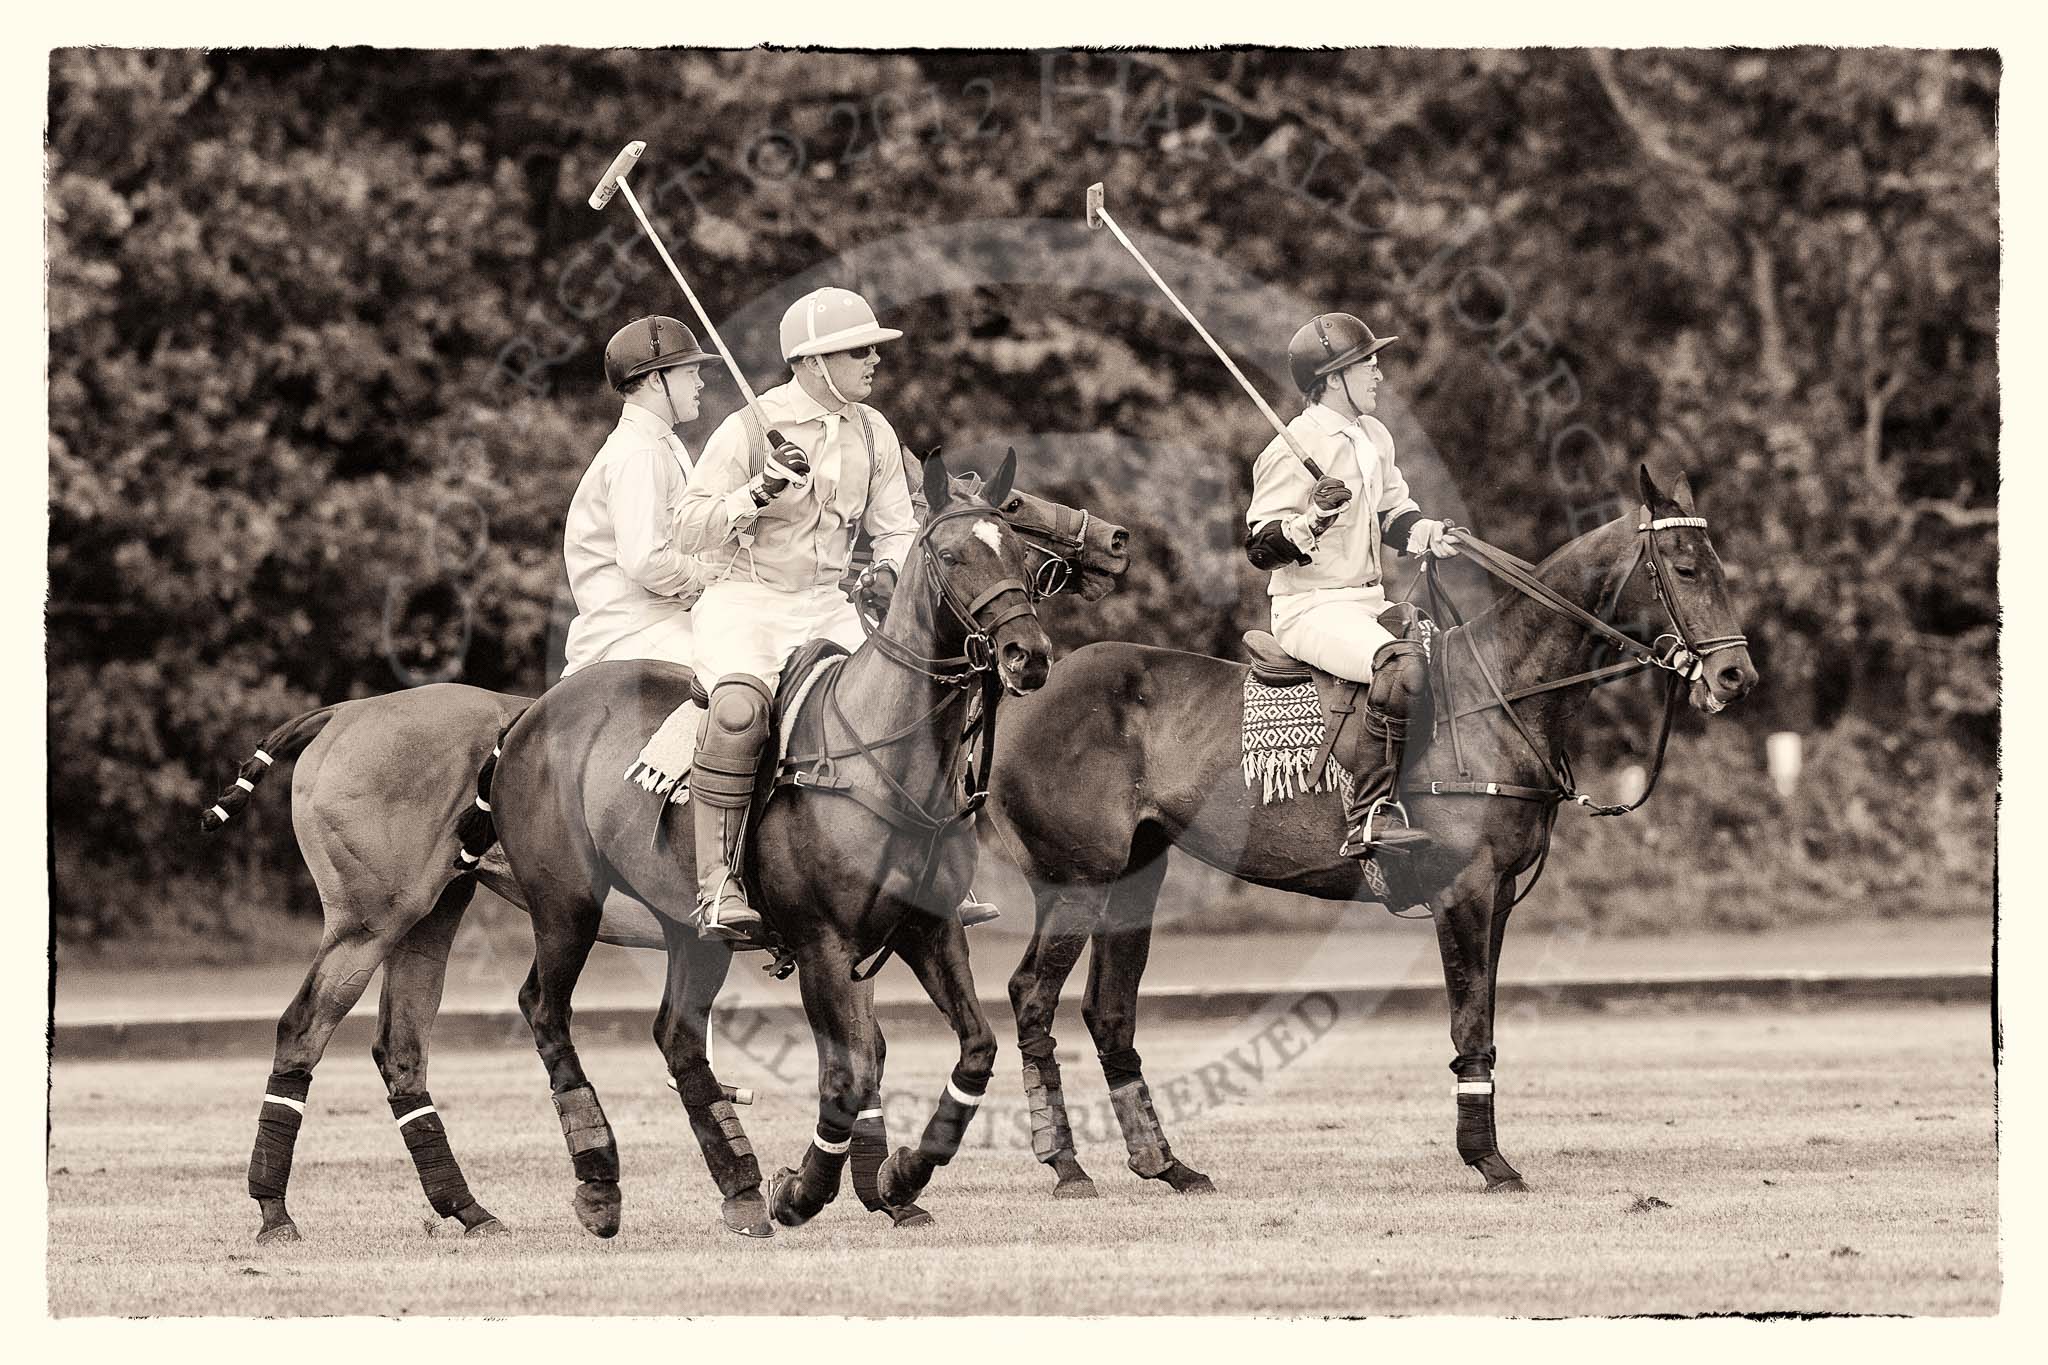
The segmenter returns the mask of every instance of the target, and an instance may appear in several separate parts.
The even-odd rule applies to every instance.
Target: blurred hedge
[[[596,357],[614,326],[682,303],[625,216],[582,205],[594,178],[629,136],[651,143],[636,183],[760,382],[772,382],[772,319],[802,276],[842,258],[909,338],[891,352],[880,400],[911,445],[978,453],[1032,437],[1026,482],[1132,525],[1141,553],[1126,590],[1095,609],[1054,612],[1061,641],[1122,637],[1224,652],[1262,615],[1262,585],[1233,544],[1263,426],[1198,342],[1098,236],[1010,280],[918,276],[915,233],[987,221],[1065,243],[1087,183],[1108,180],[1121,222],[1176,259],[1176,279],[1277,400],[1293,301],[1360,312],[1403,338],[1390,373],[1396,431],[1424,501],[1531,555],[1565,540],[1601,490],[1625,494],[1634,460],[1690,470],[1743,604],[1766,686],[1737,713],[1677,742],[1667,788],[1645,817],[1566,830],[1551,876],[1599,913],[1628,916],[1652,865],[1740,919],[1832,906],[1985,909],[1997,720],[1996,55],[1893,51],[820,54],[665,52],[138,52],[96,49],[52,53],[48,157],[51,544],[48,654],[54,922],[71,940],[175,921],[232,928],[248,905],[305,900],[282,791],[267,792],[236,837],[200,843],[195,816],[270,726],[316,704],[445,675],[515,691],[542,687],[561,624],[560,524],[570,491],[610,420]],[[1760,787],[1761,735],[1779,727],[1808,733],[1815,759],[1800,801],[1783,808]],[[1620,763],[1651,718],[1641,694],[1598,701],[1582,769]],[[734,398],[715,380],[697,441]]]

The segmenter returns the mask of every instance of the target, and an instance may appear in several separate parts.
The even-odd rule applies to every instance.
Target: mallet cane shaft
[[[707,332],[740,392],[746,405],[773,449],[787,442],[766,420],[759,408],[758,399],[708,314],[647,217],[626,178],[645,150],[645,141],[636,140],[623,147],[589,197],[590,208],[601,211],[616,193],[622,193],[626,202]]]
[[[1154,283],[1190,324],[1237,381],[1288,447],[1316,479],[1321,480],[1325,474],[1224,350],[1166,283],[1110,215],[1103,203],[1104,185],[1099,182],[1088,188],[1086,217],[1089,228],[1107,227],[1116,239],[1138,263]]]

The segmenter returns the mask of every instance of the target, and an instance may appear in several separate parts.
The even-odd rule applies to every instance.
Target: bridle
[[[1538,579],[1532,565],[1459,529],[1456,533],[1460,548],[1483,568],[1537,602],[1601,638],[1624,657],[1620,662],[1505,692],[1436,577],[1434,558],[1425,562],[1423,579],[1432,604],[1457,623],[1442,633],[1433,660],[1435,693],[1449,699],[1449,653],[1454,642],[1462,638],[1492,698],[1460,709],[1453,705],[1446,720],[1460,777],[1411,789],[1413,794],[1494,796],[1545,802],[1572,801],[1599,815],[1622,815],[1640,807],[1655,789],[1683,684],[1700,681],[1711,655],[1748,644],[1743,634],[1700,637],[1686,624],[1670,594],[1671,569],[1656,532],[1675,528],[1707,529],[1707,520],[1696,516],[1655,517],[1646,506],[1640,510],[1635,553],[1597,616],[1570,602]],[[1652,769],[1642,794],[1626,805],[1603,805],[1574,789],[1568,759],[1561,752],[1554,762],[1512,706],[1516,700],[1576,686],[1597,686],[1653,668],[1667,672],[1669,679]],[[1464,755],[1458,719],[1499,707],[1545,769],[1554,786],[1548,789],[1473,780]],[[1645,645],[1602,619],[1616,608],[1637,572],[1645,567],[1671,628]]]
[[[1033,614],[1038,596],[1020,579],[1014,576],[1003,577],[967,601],[947,576],[930,539],[934,530],[948,521],[987,515],[1006,522],[1001,513],[986,505],[970,504],[946,509],[931,517],[920,532],[914,551],[924,555],[927,581],[934,585],[934,606],[941,608],[965,631],[961,655],[927,658],[870,626],[862,613],[862,625],[880,654],[898,664],[948,686],[963,687],[994,668],[997,659],[993,636],[999,629],[1020,616]],[[1018,599],[986,620],[983,611],[1012,593]],[[1062,558],[1057,563],[1070,568]]]
[[[1028,555],[1033,556],[1029,573],[1029,593],[1034,602],[1054,596],[1072,586],[1080,572],[1069,557],[1058,552],[1063,550],[1077,556],[1084,550],[1091,514],[1086,508],[1074,508],[1052,504],[1054,524],[1050,529],[1019,528],[1012,517],[1005,515]]]

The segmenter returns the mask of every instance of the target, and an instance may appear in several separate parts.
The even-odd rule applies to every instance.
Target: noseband
[[[1055,526],[1048,530],[1025,530],[1012,524],[1027,554],[1035,557],[1030,572],[1030,594],[1034,601],[1044,600],[1067,589],[1079,574],[1071,559],[1057,552],[1054,546],[1078,556],[1085,548],[1085,538],[1092,514],[1085,508],[1077,509],[1054,505]],[[1067,522],[1077,518],[1077,524],[1070,534],[1066,529]]]

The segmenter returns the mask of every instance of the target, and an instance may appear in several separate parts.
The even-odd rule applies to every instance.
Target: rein
[[[827,715],[851,738],[851,747],[833,748],[826,723],[820,722],[825,747],[818,753],[787,758],[787,785],[850,797],[894,829],[923,837],[923,868],[907,901],[882,934],[882,944],[865,966],[854,969],[853,980],[867,981],[881,969],[892,951],[888,945],[905,911],[923,901],[936,871],[941,841],[954,826],[972,818],[987,799],[995,739],[995,710],[1004,689],[997,668],[993,634],[1013,619],[1034,613],[1034,596],[1019,578],[1004,577],[970,601],[965,601],[945,573],[929,539],[934,528],[950,519],[999,513],[979,504],[944,510],[925,524],[916,543],[936,589],[936,600],[966,632],[961,655],[929,658],[871,628],[867,638],[881,657],[950,689],[938,702],[909,723],[872,742],[862,737],[841,708],[837,675],[826,689]],[[942,815],[928,810],[881,761],[880,751],[915,735],[971,695],[979,696],[980,762],[968,765],[965,800],[955,809]],[[887,789],[872,793],[837,775],[837,758],[864,757]],[[983,609],[1013,592],[1021,598],[984,622]],[[962,785],[957,754],[946,775],[946,791]]]
[[[1655,532],[1673,527],[1707,528],[1706,519],[1692,516],[1654,518],[1646,507],[1637,526],[1636,552],[1610,600],[1616,603],[1638,570],[1647,564],[1657,596],[1673,628],[1646,646],[1559,594],[1538,578],[1532,565],[1459,529],[1458,543],[1484,569],[1528,597],[1607,642],[1626,657],[1624,661],[1505,692],[1437,578],[1435,560],[1425,562],[1424,579],[1428,595],[1456,624],[1442,632],[1444,646],[1437,656],[1438,692],[1449,699],[1449,652],[1453,640],[1461,637],[1493,699],[1462,708],[1453,706],[1447,718],[1459,779],[1411,789],[1412,794],[1492,796],[1541,802],[1573,801],[1598,816],[1622,815],[1640,808],[1656,789],[1683,686],[1702,678],[1709,655],[1746,644],[1744,635],[1696,638],[1679,615],[1666,587],[1669,575]],[[1511,704],[1531,696],[1578,686],[1597,686],[1653,668],[1665,670],[1669,675],[1650,774],[1640,797],[1626,805],[1601,804],[1575,789],[1568,761],[1553,761]],[[1473,779],[1463,751],[1458,719],[1497,708],[1503,711],[1552,781],[1550,789]]]

